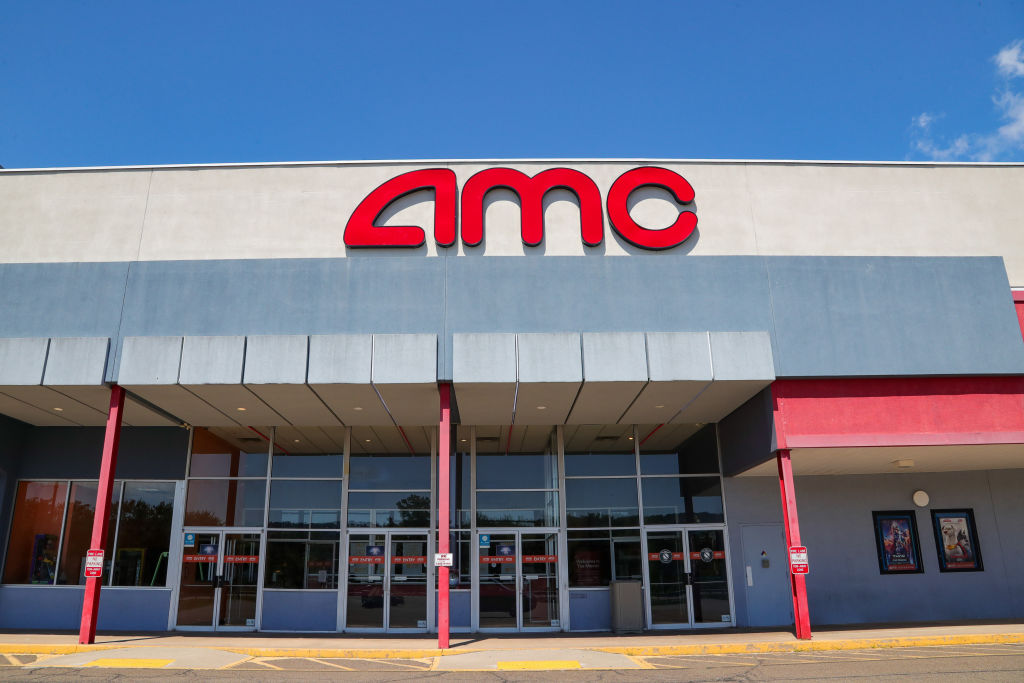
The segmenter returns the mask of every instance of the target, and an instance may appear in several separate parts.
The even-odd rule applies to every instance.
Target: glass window
[[[195,428],[193,435],[192,452],[190,460],[189,476],[198,477],[262,477],[266,476],[267,460],[267,443],[254,435],[252,452],[244,452],[204,428]]]
[[[567,547],[569,560],[569,587],[598,587],[607,586],[612,580],[641,579],[641,550],[639,529],[607,531],[568,531]]]
[[[564,457],[565,463],[566,476],[632,476],[636,474],[636,463],[634,451],[622,453],[566,453]]]
[[[265,490],[266,480],[237,480],[225,479],[213,480],[193,479],[188,482],[184,522],[185,526],[239,526],[262,527],[264,523]]]
[[[450,531],[449,542],[450,551],[453,555],[453,565],[449,572],[449,584],[452,589],[467,589],[471,588],[472,555],[471,534],[467,531]]]
[[[451,488],[450,506],[449,510],[451,527],[468,529],[471,525],[471,486],[470,453],[458,453],[450,457]]]
[[[165,586],[174,499],[175,486],[174,482],[139,482],[127,481],[124,486],[113,566],[112,586]]]
[[[307,455],[275,454],[273,458],[272,471],[273,478],[341,478],[343,469],[343,455]]]
[[[707,474],[719,472],[716,430],[714,425],[707,425],[676,448],[674,452],[661,452],[641,453],[640,458],[642,475],[656,474],[676,475],[681,474]]]
[[[430,488],[430,454],[403,455],[389,454],[360,454],[352,453],[350,460],[350,488],[354,490],[410,490]]]
[[[644,508],[644,523],[649,524],[675,524],[724,522],[724,518],[720,478],[716,477],[644,477],[642,480]]]
[[[522,453],[498,454],[477,452],[477,489],[553,489],[558,487],[557,470],[557,457],[551,453],[530,454]]]
[[[67,482],[38,482],[24,481],[19,484],[15,501],[14,516],[10,532],[3,582],[18,584],[53,584],[56,577],[58,548],[68,489]]]
[[[68,510],[67,512],[57,580],[57,584],[84,585],[86,581],[84,574],[84,563],[87,552],[91,545],[92,531],[98,488],[98,482],[72,482]],[[116,481],[111,494],[112,502],[108,524],[108,550],[104,565],[104,579],[109,579],[109,549],[113,542],[121,485]]]
[[[267,536],[265,575],[264,587],[282,589],[337,589],[338,583],[340,534],[336,532],[292,532],[268,531]]]
[[[558,525],[558,493],[553,491],[480,491],[477,495],[477,526],[482,527],[488,526],[499,527],[538,527]]]
[[[271,482],[269,521],[268,526],[284,528],[339,528],[341,514],[342,482],[338,480],[275,480]]]
[[[22,482],[19,486],[4,576],[4,583],[27,583],[81,585],[85,583],[84,560],[91,543],[98,486],[97,482]],[[170,482],[115,482],[112,489],[107,549],[103,578],[105,583],[120,586],[165,586],[175,485]],[[67,498],[71,501],[65,516],[64,508]]]
[[[430,491],[420,491],[418,492],[349,492],[348,527],[430,527]]]
[[[566,479],[566,499],[568,526],[579,527],[635,526],[639,523],[636,478],[588,479]]]

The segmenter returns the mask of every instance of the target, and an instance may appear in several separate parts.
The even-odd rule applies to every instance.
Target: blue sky
[[[1024,161],[1024,1],[786,2],[393,2],[126,1],[74,2],[0,0],[0,165],[23,167],[399,158],[602,157]]]

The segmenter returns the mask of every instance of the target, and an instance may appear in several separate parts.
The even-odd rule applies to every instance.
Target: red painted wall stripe
[[[802,380],[777,380],[771,387],[773,400],[778,448],[885,446],[914,446],[1004,443],[1024,443],[1024,377],[918,377],[914,378],[877,378]]]

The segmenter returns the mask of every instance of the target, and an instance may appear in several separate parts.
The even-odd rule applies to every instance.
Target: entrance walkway
[[[346,670],[548,670],[571,669],[640,669],[658,667],[666,658],[717,655],[754,655],[766,653],[817,653],[872,649],[881,652],[895,648],[909,648],[1024,644],[1024,623],[995,623],[991,622],[930,625],[889,625],[865,628],[817,628],[812,641],[799,641],[789,631],[759,631],[741,630],[633,635],[595,634],[557,634],[544,637],[513,635],[453,635],[450,650],[437,650],[435,638],[420,636],[367,637],[348,635],[297,636],[268,634],[204,635],[173,633],[98,635],[96,645],[78,645],[76,633],[0,632],[0,665],[31,667],[80,667],[198,669],[238,668],[268,670],[310,667]]]

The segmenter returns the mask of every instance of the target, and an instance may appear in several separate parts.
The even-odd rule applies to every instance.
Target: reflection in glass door
[[[688,571],[685,544],[682,530],[659,531],[647,531],[647,560],[649,595],[650,623],[652,627],[685,626],[690,624],[687,594]]]
[[[374,532],[349,534],[348,553],[347,629],[352,630],[414,630],[425,631],[427,624],[427,588],[428,584],[427,549],[428,536],[423,533]]]
[[[721,529],[692,529],[687,531],[692,579],[691,591],[693,608],[693,624],[719,624],[732,622],[727,572],[724,533]]]
[[[239,630],[252,630],[256,628],[261,534],[257,532],[193,532],[185,531],[182,538],[183,548],[178,600],[177,627],[184,628]]]
[[[218,619],[218,628],[255,628],[257,610],[260,537],[260,533],[224,533],[221,575],[219,582],[220,601]]]
[[[485,531],[478,534],[479,560],[478,602],[479,629],[484,630],[518,630],[541,629],[550,630],[559,628],[559,602],[557,536],[556,532],[538,532],[514,531],[489,533]]]
[[[724,533],[722,529],[691,529],[648,530],[646,534],[647,552],[647,580],[649,599],[649,623],[652,628],[679,628],[729,624],[732,620],[728,580]]]

